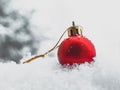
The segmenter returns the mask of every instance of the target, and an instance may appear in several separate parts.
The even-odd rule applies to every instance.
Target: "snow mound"
[[[16,64],[12,62],[6,64],[0,63],[0,89],[3,90],[119,90],[120,88],[120,80],[119,75],[120,77],[120,71],[119,71],[114,68],[115,69],[109,68],[111,67],[106,68],[103,66],[98,62],[97,62],[90,64],[86,63],[72,68],[73,69],[64,68],[60,65],[55,57],[46,57],[44,58],[38,59],[28,64]]]

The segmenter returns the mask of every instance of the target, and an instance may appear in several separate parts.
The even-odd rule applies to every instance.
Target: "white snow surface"
[[[53,58],[48,57],[44,58],[38,59],[37,60],[28,64],[22,64],[18,65],[14,63],[2,64],[1,62],[0,67],[0,71],[1,69],[0,76],[0,86],[1,90],[42,90],[119,90],[120,88],[120,80],[119,75],[120,77],[120,72],[118,69],[120,66],[116,67],[112,66],[108,66],[106,67],[101,64],[97,62],[90,64],[86,63],[72,68],[73,69],[68,68],[64,68],[60,65],[59,64],[56,58]]]
[[[35,31],[35,28],[33,32],[34,34],[35,32],[39,39],[39,32],[42,32],[45,37],[50,38],[47,40],[41,42],[39,54],[49,49],[55,44],[62,33],[67,27],[71,25],[71,23],[73,20],[78,24],[82,25],[84,28],[83,32],[85,36],[89,38],[94,44],[97,52],[97,55],[95,59],[95,63],[90,64],[86,63],[72,68],[73,69],[63,68],[59,63],[57,57],[57,51],[56,51],[52,53],[53,57],[49,56],[49,55],[43,58],[38,59],[28,64],[15,64],[14,62],[6,63],[0,63],[0,90],[120,90],[120,55],[119,57],[120,51],[120,14],[119,7],[120,9],[119,0],[98,0],[100,1],[94,0],[40,0],[14,0],[11,4],[12,8],[19,10],[20,10],[21,13],[25,13],[31,11],[31,8],[32,9],[36,10],[31,19],[31,23],[35,25],[36,29]],[[25,56],[21,62],[22,62],[27,59],[26,58]]]

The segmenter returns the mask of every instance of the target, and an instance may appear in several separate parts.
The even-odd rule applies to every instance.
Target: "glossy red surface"
[[[90,62],[89,63],[93,61],[94,61],[93,58],[94,56],[95,58],[96,54],[95,48],[91,41],[86,38],[87,37],[79,36],[72,36],[68,38],[63,41],[60,45],[58,49],[58,59],[60,63],[61,64],[63,65],[67,64],[71,65],[76,64],[74,63],[81,64],[86,62]]]

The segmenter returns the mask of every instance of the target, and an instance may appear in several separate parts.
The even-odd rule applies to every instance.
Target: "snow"
[[[97,62],[91,64],[85,63],[85,64],[74,67],[72,69],[66,68],[64,68],[60,65],[59,64],[56,58],[44,57],[46,58],[42,58],[28,64],[22,64],[18,65],[12,62],[7,64],[0,64],[0,69],[2,70],[0,73],[0,88],[3,90],[27,90],[67,90],[65,89],[74,90],[119,90],[120,88],[120,80],[119,75],[120,77],[120,71],[115,69],[117,69],[120,68],[120,66],[118,67],[110,67],[106,68],[99,63]]]
[[[72,69],[64,68],[59,64],[56,53],[57,53],[57,50],[51,54],[43,58],[38,59],[28,64],[15,64],[14,62],[6,63],[0,63],[0,89],[3,90],[120,90],[120,60],[119,54],[120,52],[120,29],[119,22],[120,24],[119,0],[102,0],[98,1],[94,0],[90,1],[90,0],[50,0],[16,0],[12,0],[11,7],[19,11],[23,14],[35,10],[35,11],[31,19],[31,23],[37,28],[33,33],[37,34],[38,40],[42,35],[48,39],[46,40],[42,40],[38,53],[41,53],[51,48],[57,41],[64,30],[68,28],[73,20],[78,24],[82,25],[84,29],[83,34],[91,40],[95,45],[97,51],[97,55],[95,59],[95,63],[90,64],[86,63],[75,67]],[[32,56],[26,56],[21,60],[21,62]],[[0,31],[0,33],[7,34],[3,31]],[[5,27],[0,26],[1,29]],[[68,37],[66,35],[64,38]],[[39,34],[40,31],[40,36]]]

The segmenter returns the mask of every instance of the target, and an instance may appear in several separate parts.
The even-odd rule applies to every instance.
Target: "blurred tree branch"
[[[16,61],[14,62],[19,63],[21,58],[23,57],[23,53],[25,53],[25,51],[31,52],[31,54],[35,54],[37,51],[37,46],[35,44],[36,40],[34,36],[31,31],[31,25],[29,20],[31,15],[30,14],[28,15],[22,15],[17,11],[10,9],[8,9],[12,11],[7,12],[6,9],[11,7],[7,7],[10,1],[11,0],[0,0],[0,58],[3,62],[10,61]]]

